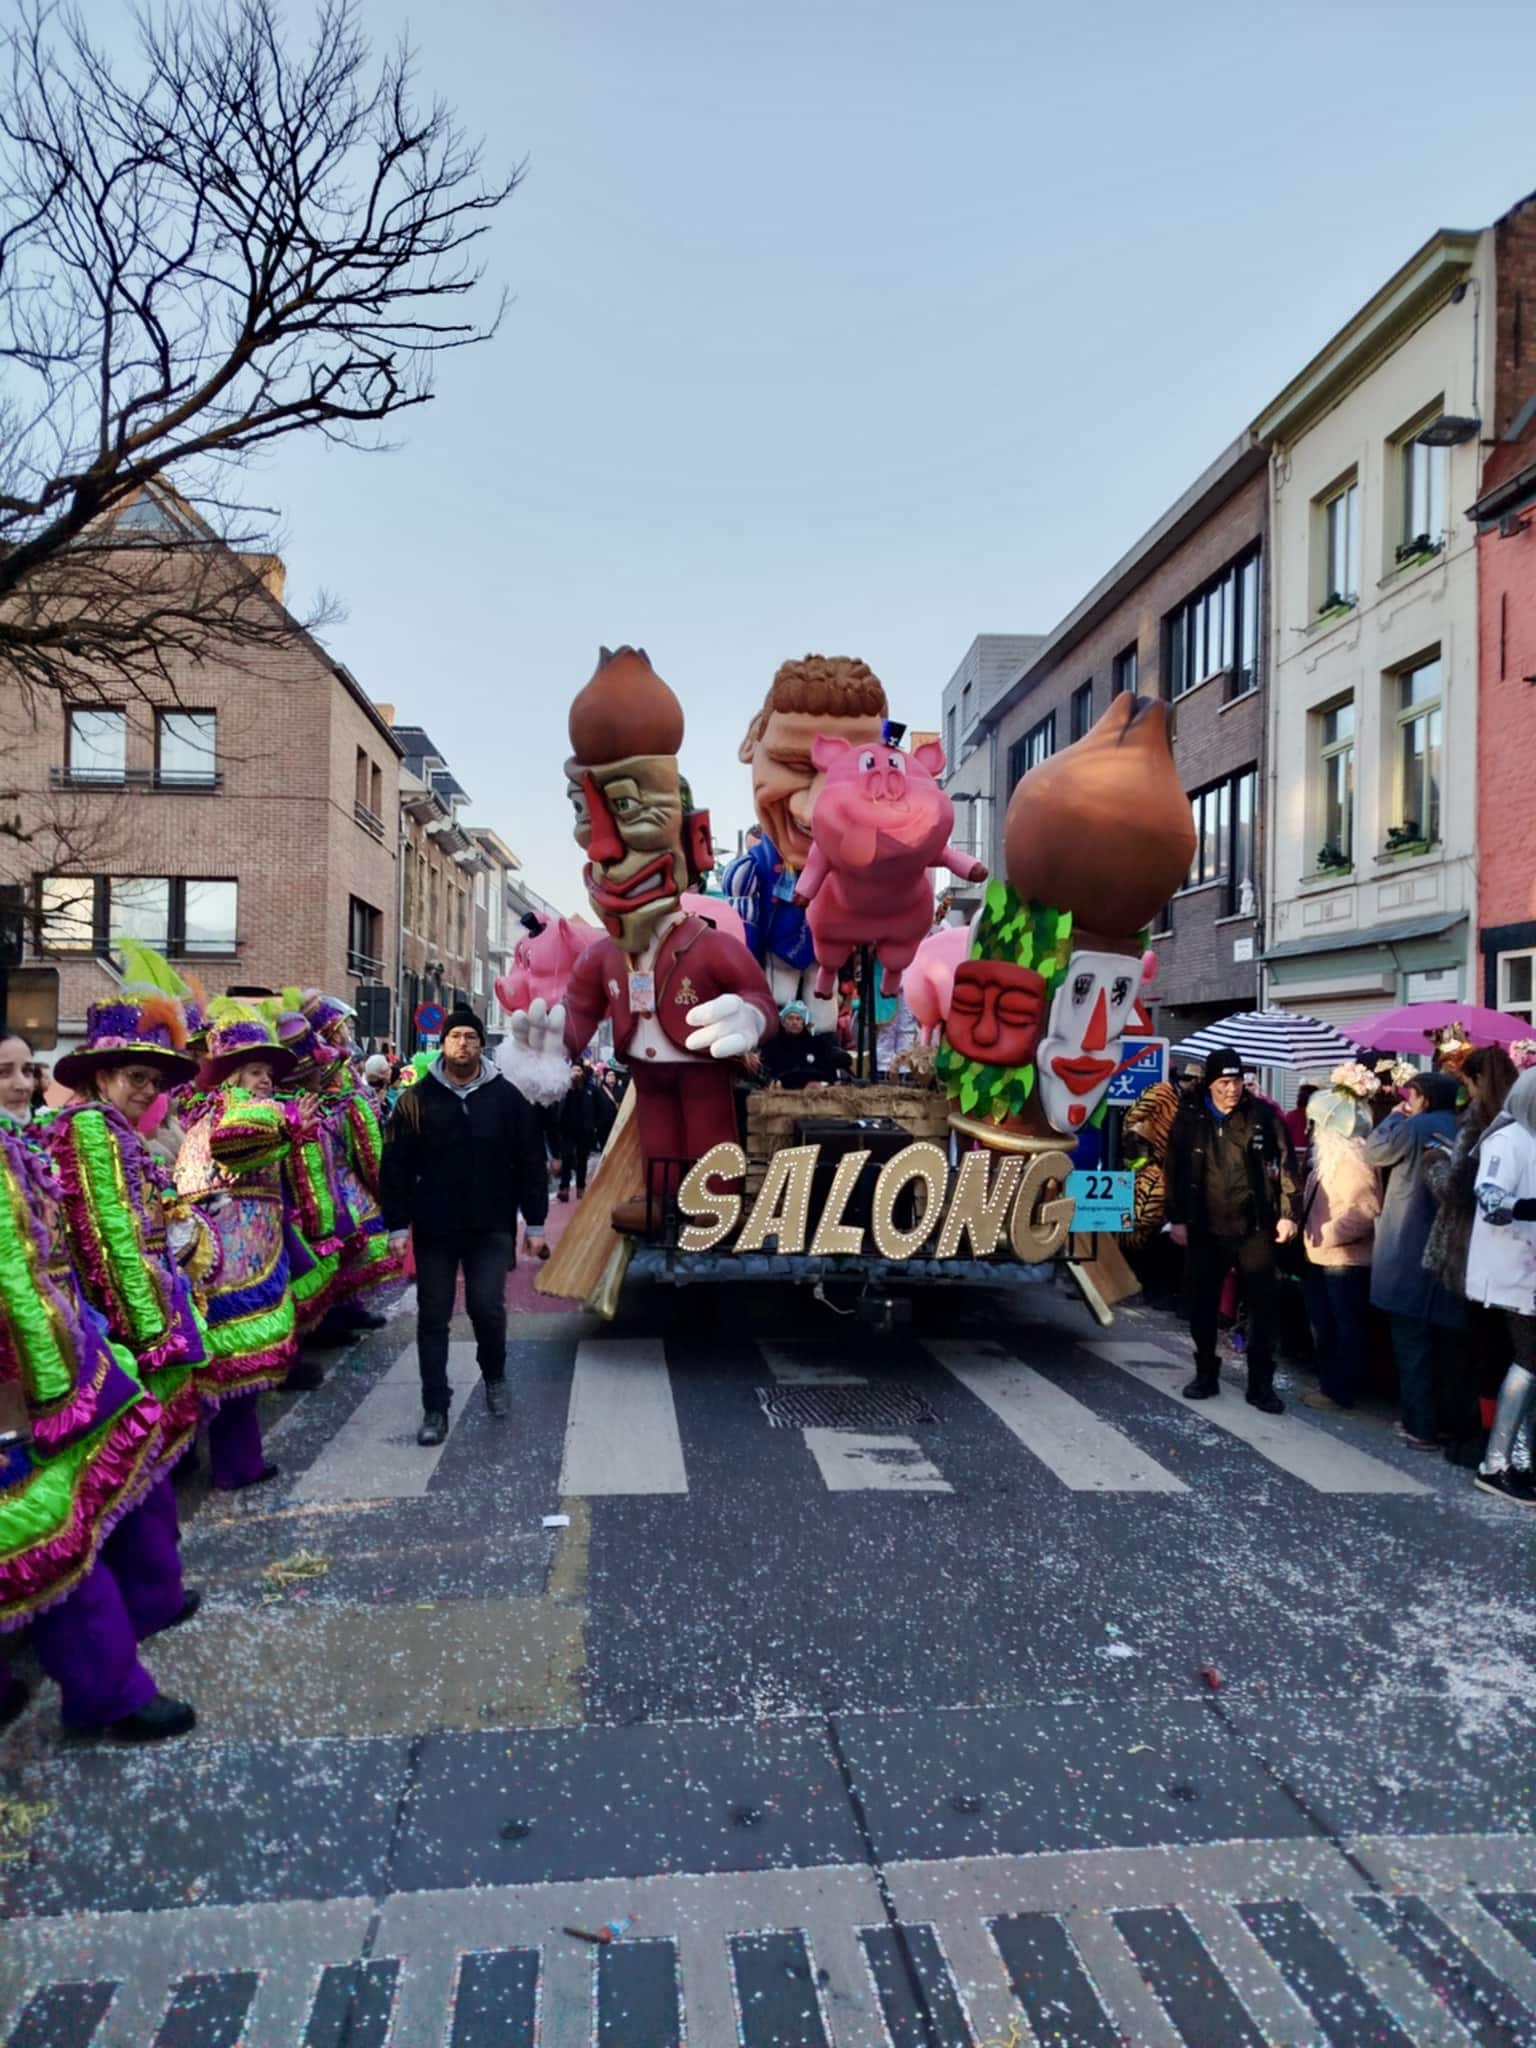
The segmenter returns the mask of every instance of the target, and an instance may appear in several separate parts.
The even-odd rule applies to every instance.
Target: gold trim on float
[[[960,1135],[975,1139],[988,1148],[1001,1152],[1020,1154],[1035,1154],[1058,1151],[1070,1154],[1075,1148],[1076,1139],[1055,1134],[1035,1136],[1022,1133],[988,1122],[981,1122],[953,1112],[948,1118],[949,1127]]]

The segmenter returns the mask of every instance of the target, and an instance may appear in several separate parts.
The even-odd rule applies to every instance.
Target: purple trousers
[[[96,1729],[145,1707],[157,1694],[156,1684],[138,1658],[138,1644],[176,1619],[184,1603],[175,1503],[167,1478],[112,1532],[91,1572],[66,1600],[34,1619],[31,1638],[40,1665],[60,1688],[63,1725],[73,1729]]]
[[[212,1484],[218,1490],[235,1490],[259,1482],[265,1467],[265,1455],[258,1406],[259,1394],[254,1392],[224,1401],[213,1411],[208,1424],[208,1433]]]

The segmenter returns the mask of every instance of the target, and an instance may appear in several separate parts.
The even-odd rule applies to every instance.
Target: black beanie
[[[1207,1087],[1220,1078],[1233,1077],[1243,1079],[1245,1070],[1242,1061],[1234,1050],[1228,1047],[1214,1050],[1207,1056],[1204,1068],[1204,1082]]]
[[[481,1020],[468,1005],[459,1004],[449,1011],[444,1021],[441,1034],[444,1039],[454,1028],[472,1028],[484,1046],[486,1036],[485,1028]]]

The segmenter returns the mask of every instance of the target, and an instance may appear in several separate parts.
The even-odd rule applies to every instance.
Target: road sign
[[[1144,1093],[1167,1079],[1169,1040],[1159,1037],[1137,1039],[1126,1037],[1121,1044],[1122,1068],[1110,1081],[1105,1098],[1110,1105],[1124,1106],[1134,1102]]]
[[[414,1013],[414,1023],[418,1032],[425,1036],[435,1036],[441,1031],[445,1016],[445,1011],[440,1003],[429,1001],[424,1001],[418,1005]]]
[[[1068,1176],[1065,1193],[1076,1204],[1071,1226],[1074,1232],[1128,1232],[1134,1229],[1134,1173],[1078,1170]]]

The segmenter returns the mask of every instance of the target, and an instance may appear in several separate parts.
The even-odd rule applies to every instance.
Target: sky
[[[780,661],[812,650],[866,658],[907,724],[937,726],[941,691],[977,632],[1046,632],[1435,228],[1483,226],[1536,186],[1536,9],[1526,4],[1047,6],[987,0],[437,0],[412,17],[390,0],[361,0],[362,26],[381,49],[409,31],[422,84],[485,138],[489,165],[527,171],[483,247],[489,276],[513,297],[494,341],[441,362],[435,402],[400,421],[392,452],[367,455],[294,440],[268,459],[254,487],[282,510],[291,596],[300,609],[323,587],[347,612],[325,637],[372,697],[427,728],[473,799],[468,815],[515,847],[534,886],[570,913],[585,908],[562,775],[566,711],[604,644],[642,644],[685,705],[684,769],[726,844],[751,820],[749,777],[735,750]],[[86,0],[94,25],[121,18],[118,0]]]

